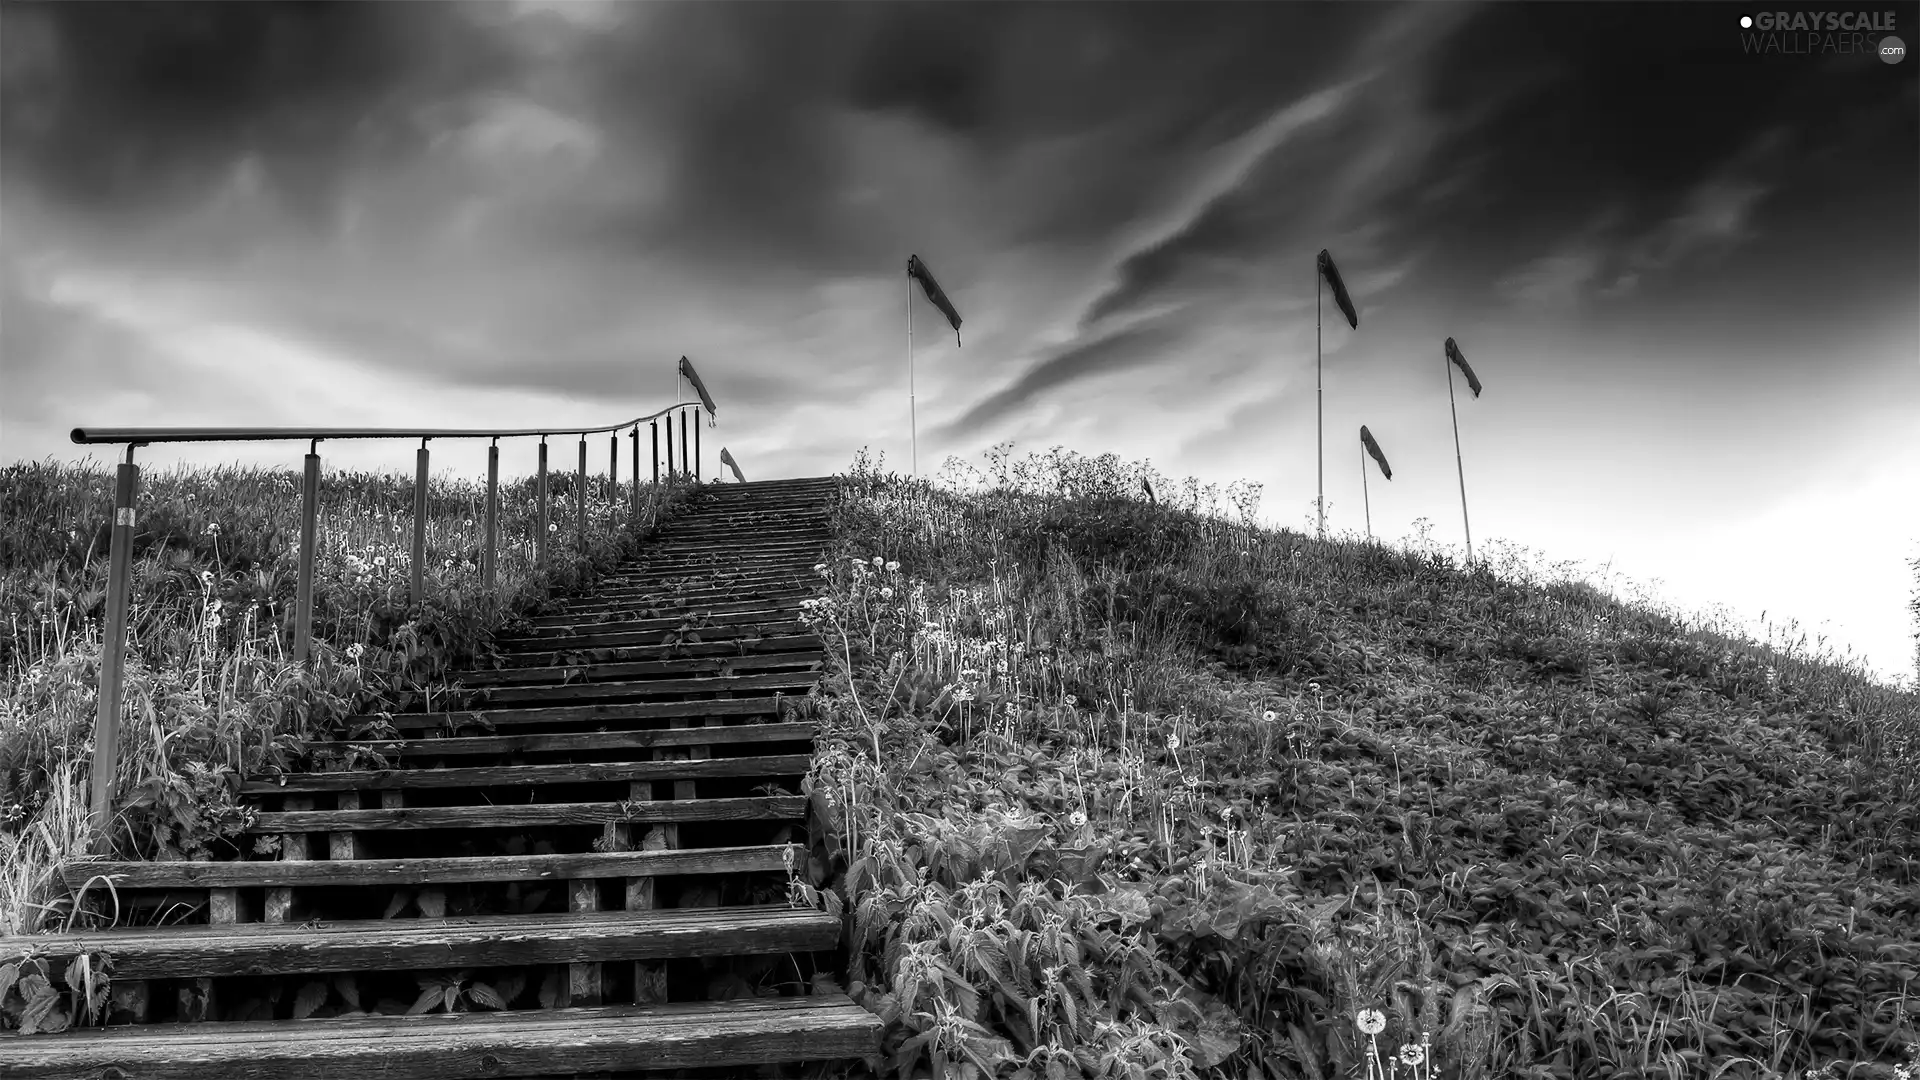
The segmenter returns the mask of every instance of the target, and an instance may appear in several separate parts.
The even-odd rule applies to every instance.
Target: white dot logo
[[[1743,29],[1751,28],[1753,24],[1753,19],[1749,16],[1742,16],[1740,19],[1740,24]]]
[[[1891,35],[1880,38],[1878,45],[1879,55],[1883,62],[1890,64],[1898,63],[1903,60],[1906,54],[1906,47],[1901,39]]]

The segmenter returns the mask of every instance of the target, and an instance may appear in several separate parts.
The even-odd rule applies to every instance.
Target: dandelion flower
[[[373,565],[376,567],[384,567],[387,561],[385,555],[376,555],[373,560]]]
[[[207,533],[210,535],[218,536],[222,530],[217,522],[210,522],[207,527]]]
[[[1266,710],[1263,714],[1262,718],[1264,722],[1269,724],[1274,723],[1277,719],[1277,713],[1273,710]]]
[[[1363,1033],[1369,1035],[1376,1035],[1383,1031],[1385,1026],[1385,1016],[1377,1010],[1371,1009],[1363,1009],[1356,1015],[1356,1023],[1359,1030]]]
[[[889,600],[893,598],[894,590],[890,587],[882,587],[880,594],[882,599]]]
[[[549,533],[557,533],[557,523],[549,523]]]
[[[356,642],[349,645],[346,651],[347,657],[351,660],[357,661],[364,655],[365,649],[361,643]]]
[[[1175,751],[1179,749],[1180,745],[1180,741],[1178,736],[1174,734],[1169,734],[1166,742],[1167,748],[1171,751]]]
[[[1420,1065],[1425,1059],[1425,1050],[1421,1045],[1409,1043],[1402,1046],[1399,1052],[1399,1057],[1402,1063],[1412,1067]]]
[[[1064,696],[1064,703],[1070,707],[1077,705],[1077,697],[1071,693]]]
[[[1309,692],[1320,693],[1320,684],[1316,681],[1308,683]]]
[[[876,568],[882,568],[885,564],[885,560],[880,556],[874,556],[872,559],[872,565]]]
[[[885,565],[885,569],[890,573],[898,572],[900,565],[898,561],[888,561]]]
[[[1069,817],[1069,822],[1073,827],[1078,828],[1085,826],[1088,820],[1087,814],[1083,811],[1079,810],[1074,810]]]

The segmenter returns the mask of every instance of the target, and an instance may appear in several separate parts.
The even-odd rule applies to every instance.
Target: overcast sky
[[[1367,423],[1395,468],[1371,480],[1373,530],[1396,540],[1428,517],[1437,540],[1461,542],[1442,341],[1455,336],[1487,388],[1477,401],[1456,385],[1475,541],[1500,538],[1652,580],[1675,602],[1798,617],[1895,674],[1913,671],[1909,570],[1920,522],[1920,59],[1888,65],[1870,52],[1754,55],[1742,48],[1739,4],[581,3],[4,4],[0,54],[0,460],[85,456],[65,435],[76,424],[535,425],[618,421],[673,401],[677,357],[692,357],[721,406],[705,452],[724,442],[753,478],[833,473],[864,443],[907,467],[906,257],[921,255],[964,317],[961,346],[924,298],[913,301],[921,472],[1000,441],[1151,459],[1163,473],[1264,482],[1266,519],[1300,526],[1315,498],[1315,252],[1330,248],[1360,309],[1357,332],[1324,303],[1325,479],[1333,528],[1363,527],[1357,427]],[[145,449],[140,460],[298,463],[298,445]],[[335,444],[330,463],[411,467],[406,445]],[[436,464],[480,475],[483,443],[436,445]],[[1920,4],[1878,1],[1908,45],[1920,40]],[[507,472],[531,470],[531,443],[506,447]]]

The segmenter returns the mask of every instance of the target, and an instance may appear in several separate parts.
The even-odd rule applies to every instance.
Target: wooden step
[[[797,849],[788,845],[747,846],[644,851],[566,853],[552,855],[296,861],[215,861],[121,862],[88,859],[72,861],[61,868],[63,881],[72,889],[109,884],[121,889],[166,889],[408,885],[542,881],[744,873],[786,869],[788,853]]]
[[[564,607],[553,613],[528,617],[522,623],[538,632],[566,626],[598,626],[660,620],[680,622],[690,619],[755,612],[801,610],[801,602],[814,597],[813,590],[785,590],[773,595],[716,598],[701,602],[685,602],[626,600],[618,599],[582,602]]]
[[[75,954],[103,952],[112,955],[114,979],[218,977],[388,970],[414,970],[824,951],[837,947],[841,929],[838,919],[820,911],[777,905],[394,920],[347,920],[314,924],[268,923],[151,927],[0,939],[0,958],[32,953],[47,958],[58,979]]]
[[[378,830],[516,828],[561,825],[603,825],[608,823],[770,820],[797,820],[805,817],[807,801],[804,795],[618,802],[549,803],[435,807],[389,807],[353,810],[310,810],[258,813],[244,831],[261,835],[306,832],[350,832]]]
[[[7,1080],[108,1080],[453,1080],[510,1075],[562,1076],[595,1070],[649,1070],[815,1061],[877,1055],[880,1019],[841,995],[660,1005],[621,1005],[561,1009],[175,1025],[139,1025],[102,1029],[76,1029],[54,1035],[0,1036],[0,1060],[8,1061]]]
[[[703,623],[713,628],[750,627],[768,619],[795,618],[794,613],[802,609],[803,600],[774,602],[750,601],[732,610],[718,610],[708,607],[653,616],[641,614],[629,618],[607,621],[576,619],[570,623],[542,625],[523,618],[494,639],[496,644],[514,641],[564,637],[569,625],[585,626],[595,633],[604,632],[610,626],[625,632],[664,632],[676,630],[689,623]]]
[[[504,756],[530,753],[647,750],[656,748],[810,741],[817,735],[817,725],[810,721],[799,722],[739,724],[715,727],[661,728],[619,731],[383,740],[331,741],[311,740],[303,744],[309,753],[320,750],[337,751],[352,745],[390,757],[450,757],[485,755]]]
[[[809,770],[812,758],[808,753],[738,757],[625,762],[365,770],[330,772],[291,773],[272,778],[244,781],[240,793],[254,795],[303,792],[488,787],[575,783],[627,782],[765,776],[769,777],[803,775]],[[695,731],[708,729],[686,728],[673,730]]]
[[[605,610],[610,608],[643,609],[652,606],[663,606],[675,610],[687,610],[715,604],[800,597],[816,594],[818,590],[796,576],[790,582],[769,581],[749,586],[734,584],[697,588],[678,586],[655,588],[611,588],[566,599],[558,605],[558,612]]]
[[[600,679],[660,673],[718,671],[730,665],[736,671],[809,662],[821,656],[820,639],[812,636],[793,636],[742,650],[732,642],[679,646],[671,658],[612,661],[583,660],[565,665],[550,664],[463,672],[454,677],[457,684],[464,687],[564,682],[574,679]]]
[[[681,625],[675,621],[673,628],[659,627],[639,629],[608,629],[597,626],[568,635],[556,634],[495,639],[495,648],[503,653],[546,653],[558,649],[571,650],[605,648],[609,649],[665,644],[670,631]],[[781,618],[779,611],[716,618],[711,625],[696,627],[692,630],[701,640],[689,644],[810,633],[813,629],[797,617]]]
[[[405,713],[384,714],[396,730],[456,730],[461,727],[497,728],[507,726],[605,721],[626,721],[685,717],[775,715],[777,706],[773,697],[697,700],[693,701],[592,704],[530,708],[467,710],[457,712]],[[347,729],[376,719],[363,715],[347,718]]]
[[[783,691],[803,692],[818,684],[819,671],[784,671],[758,674],[720,674],[686,678],[664,677],[624,681],[578,682],[564,685],[489,687],[481,691],[489,707],[500,705],[508,706],[533,702],[572,702],[590,700],[626,700],[670,695]]]

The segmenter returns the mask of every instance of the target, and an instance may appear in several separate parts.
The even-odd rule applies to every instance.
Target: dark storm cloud
[[[257,156],[271,183],[312,220],[327,220],[338,174],[367,158],[386,161],[422,141],[406,108],[423,97],[453,93],[499,76],[505,57],[490,38],[450,5],[345,3],[15,3],[0,6],[7,56],[0,134],[9,182],[27,182],[90,215],[143,214],[196,196],[243,157]]]
[[[984,429],[1026,404],[1070,384],[1096,376],[1153,365],[1165,360],[1168,350],[1178,345],[1187,331],[1182,322],[1169,314],[1111,333],[1097,339],[1074,344],[1026,370],[1017,380],[971,407],[966,413],[943,428],[941,435],[948,438]]]

